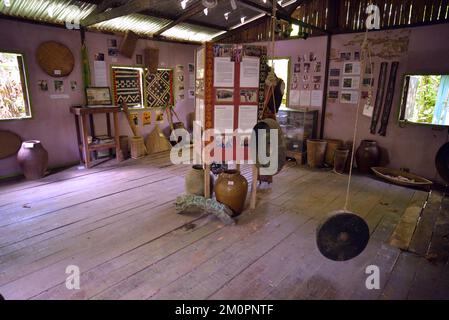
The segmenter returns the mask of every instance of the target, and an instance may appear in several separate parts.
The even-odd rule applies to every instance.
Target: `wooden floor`
[[[358,257],[348,262],[332,262],[321,256],[315,245],[315,230],[320,220],[329,212],[343,207],[347,177],[290,165],[274,178],[274,184],[259,188],[257,209],[253,212],[246,211],[235,226],[225,226],[212,216],[201,213],[176,214],[174,204],[175,198],[184,192],[184,176],[189,166],[170,165],[166,153],[139,160],[129,160],[118,166],[108,164],[89,170],[70,169],[47,177],[36,182],[11,182],[0,185],[0,293],[7,299],[360,299],[449,298],[449,276],[447,239],[449,232],[444,218],[448,210],[441,210],[442,196],[434,194],[408,244],[409,249],[403,251],[390,245],[388,241],[399,225],[417,224],[404,218],[408,208],[424,205],[428,193],[391,185],[365,176],[354,176],[350,208],[364,217],[369,224],[372,236],[368,248]],[[68,290],[65,285],[68,265],[77,265],[81,272],[80,290]],[[365,268],[373,264],[380,268],[380,290],[367,290]],[[250,180],[250,170],[244,166],[243,172]]]

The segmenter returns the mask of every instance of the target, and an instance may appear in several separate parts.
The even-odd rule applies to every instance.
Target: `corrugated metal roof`
[[[27,19],[44,22],[63,24],[66,22],[75,23],[86,17],[95,9],[96,5],[74,0],[10,0],[10,6],[6,6],[4,1],[0,1],[0,11],[2,14]],[[94,28],[111,32],[118,32],[122,33],[131,30],[141,35],[149,37],[170,22],[170,20],[141,14],[132,14],[127,16],[121,17],[100,23],[93,26]],[[202,42],[211,39],[221,31],[205,27],[184,23],[178,25],[163,33],[164,37],[180,40]]]

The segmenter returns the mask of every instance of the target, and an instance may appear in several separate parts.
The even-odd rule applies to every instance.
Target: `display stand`
[[[214,162],[230,164],[236,163],[238,172],[242,162],[247,163],[251,162],[249,146],[252,131],[257,122],[259,112],[263,109],[265,94],[265,86],[267,55],[267,47],[250,45],[226,44],[217,44],[207,43],[196,51],[196,106],[194,130],[196,137],[202,136],[205,130],[215,129],[213,137],[207,141],[194,141],[194,153],[205,165],[204,185],[206,198],[210,198],[210,164]],[[255,164],[251,164],[252,168],[251,209],[255,209],[257,187],[258,169]],[[236,133],[237,128],[245,131],[242,133]]]
[[[77,131],[77,138],[80,152],[80,156],[86,168],[89,168],[93,165],[90,157],[90,153],[102,150],[107,150],[116,149],[116,158],[117,162],[122,161],[119,138],[120,134],[118,116],[119,111],[120,113],[120,108],[115,106],[105,107],[70,107],[70,113],[74,114]],[[105,114],[107,123],[108,136],[114,138],[114,142],[102,144],[93,144],[88,142],[88,130],[87,117],[95,114]],[[110,114],[113,113],[114,132],[114,136],[112,137],[110,119]],[[95,134],[93,124],[93,120],[90,127],[91,131],[91,136],[95,139]]]

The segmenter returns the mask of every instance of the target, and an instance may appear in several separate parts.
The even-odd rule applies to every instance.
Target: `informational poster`
[[[306,107],[310,106],[311,102],[311,91],[309,90],[301,90],[300,93],[300,106]]]
[[[146,111],[142,113],[142,122],[144,126],[149,125],[151,125],[151,111]]]
[[[257,120],[258,106],[252,105],[250,106],[239,106],[238,124],[238,128],[241,130],[252,130],[257,123]]]
[[[196,116],[196,121],[199,121],[203,126],[204,124],[205,118],[205,114],[204,110],[205,106],[204,101],[203,99],[198,99],[197,97],[196,102],[196,108],[195,112]]]
[[[299,105],[300,99],[300,90],[291,90],[289,96],[289,101],[291,106]]]
[[[259,87],[260,63],[260,59],[255,57],[244,57],[241,62],[240,67],[240,87]]]
[[[359,95],[358,91],[342,91],[341,93],[341,97],[340,102],[346,104],[357,104],[359,100]]]
[[[107,71],[106,62],[104,61],[94,61],[94,77],[95,75],[94,82],[96,87],[108,87],[107,78]]]
[[[234,106],[232,105],[216,105],[214,108],[215,129],[220,131],[223,135],[226,131],[233,131],[234,129]]]
[[[214,87],[234,87],[234,82],[235,64],[231,61],[230,57],[215,57],[214,60]]]
[[[323,95],[323,91],[321,90],[312,90],[311,95],[311,106],[314,107],[321,107],[322,105]]]
[[[374,110],[374,106],[369,104],[365,104],[364,108],[363,109],[363,115],[368,117],[371,118],[372,118]]]
[[[203,48],[197,50],[197,59],[196,74],[196,78],[199,79],[204,79],[204,75],[205,67],[204,63],[205,55],[205,49]]]
[[[190,89],[194,89],[195,87],[195,67],[193,63],[189,63],[188,66],[189,83],[189,87]]]

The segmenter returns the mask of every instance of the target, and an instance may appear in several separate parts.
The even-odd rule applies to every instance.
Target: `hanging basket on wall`
[[[69,48],[62,44],[54,41],[49,41],[41,44],[38,48],[36,54],[36,58],[39,65],[44,72],[53,77],[64,77],[69,75],[73,70],[75,62],[74,56]]]

